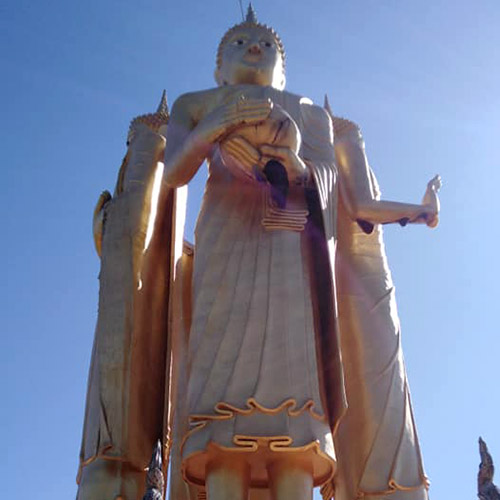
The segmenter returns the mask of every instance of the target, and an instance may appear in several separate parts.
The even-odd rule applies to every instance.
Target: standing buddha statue
[[[285,91],[285,56],[282,42],[274,30],[258,22],[251,6],[244,22],[231,28],[223,37],[218,50],[215,76],[218,87],[183,95],[174,103],[167,133],[164,182],[170,189],[186,185],[206,159],[209,175],[195,231],[192,310],[187,359],[186,418],[190,425],[181,442],[182,475],[188,483],[205,487],[209,498],[247,498],[249,488],[268,489],[276,500],[311,498],[313,486],[321,486],[325,498],[348,500],[359,498],[427,499],[427,481],[423,471],[399,340],[399,328],[381,238],[381,223],[425,223],[432,227],[437,225],[439,177],[429,182],[422,205],[381,200],[376,182],[367,161],[359,128],[350,122],[338,119],[306,98]],[[267,167],[272,163],[284,172],[276,187]],[[370,262],[357,254],[363,246],[373,252]],[[284,194],[278,201],[276,190]]]
[[[141,177],[149,180],[139,188],[139,206],[131,210],[141,229],[130,250],[138,264],[130,268],[134,302],[122,297],[111,302],[105,299],[114,293],[101,284],[101,307],[119,307],[121,318],[132,312],[131,330],[114,329],[114,315],[100,312],[94,357],[89,384],[79,500],[106,498],[140,499],[150,448],[162,431],[165,451],[171,451],[171,497],[180,500],[189,495],[215,500],[270,496],[275,500],[311,500],[314,486],[320,487],[324,498],[340,500],[426,500],[428,483],[423,467],[409,396],[393,288],[383,246],[381,225],[389,223],[438,225],[440,178],[430,180],[420,205],[382,200],[376,179],[368,163],[360,127],[303,97],[285,90],[285,50],[277,32],[258,21],[250,5],[245,21],[229,29],[219,44],[215,74],[217,87],[181,95],[173,105],[166,133],[144,125],[129,148]],[[183,189],[206,160],[209,174],[195,233],[195,245],[182,252]],[[102,241],[103,263],[118,277],[120,263],[113,264],[113,227],[120,228],[124,221],[113,222],[109,204]],[[122,353],[122,364],[106,365],[109,352]],[[118,385],[107,373],[126,375]],[[120,348],[108,352],[100,338]],[[101,446],[121,441],[135,447]],[[126,401],[148,403],[127,407]],[[151,373],[157,383],[148,383]]]

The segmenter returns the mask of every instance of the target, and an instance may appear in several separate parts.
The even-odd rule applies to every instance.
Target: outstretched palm
[[[440,204],[439,200],[438,193],[442,185],[441,178],[439,175],[436,175],[428,182],[426,191],[422,200],[422,204],[425,205],[431,209],[431,214],[427,218],[426,222],[428,226],[433,228],[437,226],[439,222],[439,216]]]

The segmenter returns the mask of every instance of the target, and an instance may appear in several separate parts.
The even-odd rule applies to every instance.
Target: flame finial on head
[[[246,17],[245,22],[250,24],[258,24],[256,14],[251,2],[250,2],[248,6],[247,13]]]

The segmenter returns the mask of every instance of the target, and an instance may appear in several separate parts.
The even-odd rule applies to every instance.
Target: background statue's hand
[[[105,190],[101,194],[94,210],[93,217],[93,230],[94,242],[96,250],[99,256],[101,256],[102,241],[104,229],[104,206],[111,201],[112,197],[109,191]]]
[[[197,132],[203,140],[209,143],[214,143],[219,141],[225,136],[240,126],[247,125],[257,124],[266,120],[269,116],[273,107],[272,102],[268,99],[250,99],[240,95],[231,101],[216,108],[205,116],[199,123],[196,128]]]
[[[262,155],[259,164],[260,166],[264,167],[269,160],[276,160],[283,164],[288,174],[290,183],[302,183],[307,181],[309,177],[309,171],[307,166],[295,151],[287,147],[274,146],[268,145],[263,145],[259,148]]]
[[[427,208],[426,215],[426,222],[427,226],[434,228],[438,225],[439,221],[439,216],[440,204],[439,200],[438,193],[442,185],[441,178],[439,175],[436,175],[428,182],[426,191],[422,200],[422,205]]]

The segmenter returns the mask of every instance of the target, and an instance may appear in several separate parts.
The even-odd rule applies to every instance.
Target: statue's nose
[[[261,53],[261,49],[258,43],[253,43],[249,46],[248,51],[251,54],[259,54]]]

